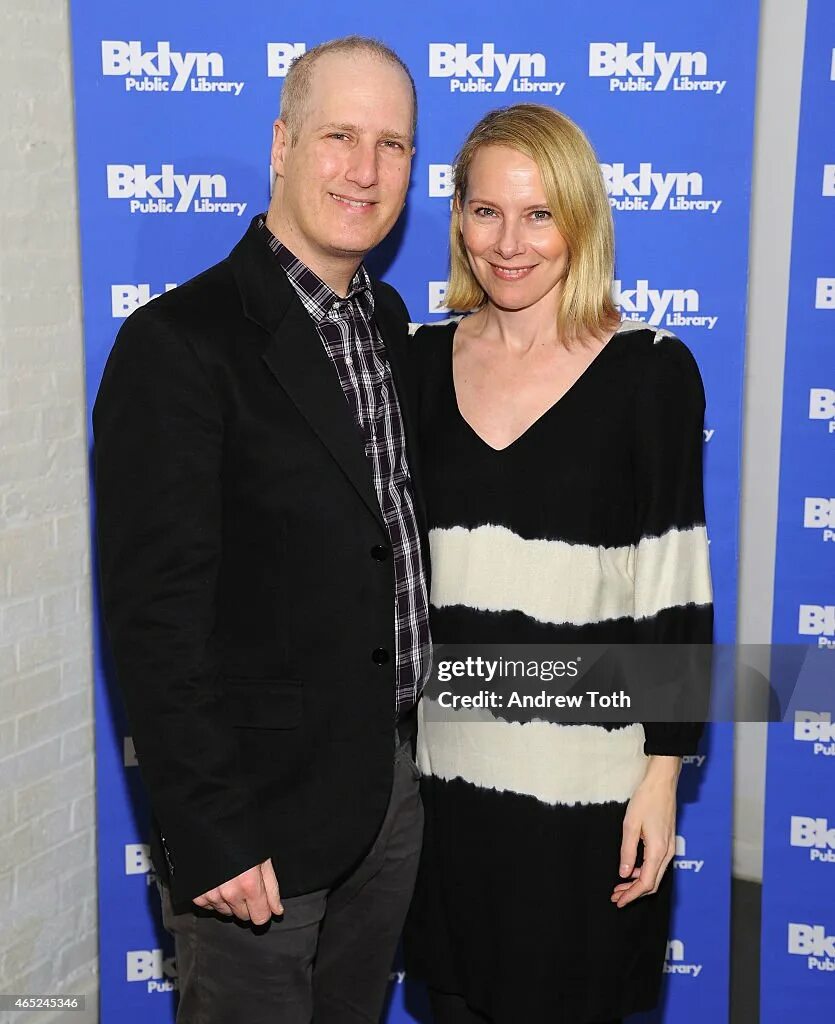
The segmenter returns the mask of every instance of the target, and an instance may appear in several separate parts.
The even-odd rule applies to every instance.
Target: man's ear
[[[276,176],[284,176],[284,164],[286,152],[290,145],[289,130],[285,121],[279,118],[273,123],[273,138],[271,150],[271,165]]]

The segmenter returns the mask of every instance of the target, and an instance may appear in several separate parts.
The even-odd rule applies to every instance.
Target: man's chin
[[[385,238],[385,234],[368,234],[361,237],[346,237],[334,238],[329,245],[330,250],[334,255],[355,258],[362,258],[375,247]]]
[[[369,252],[382,242],[394,227],[394,222],[383,224],[378,221],[360,225],[334,225],[332,231],[328,232],[328,247],[335,255],[340,254],[345,256],[360,257]]]

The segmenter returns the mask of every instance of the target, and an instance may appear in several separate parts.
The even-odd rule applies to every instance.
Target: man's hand
[[[205,909],[211,909],[228,916],[234,916],[243,920],[250,920],[253,924],[262,925],[269,921],[272,915],[281,915],[285,912],[280,899],[279,887],[271,859],[265,861],[247,870],[232,879],[194,899],[194,904]]]
[[[624,818],[620,856],[620,877],[632,879],[616,885],[610,898],[619,907],[623,907],[640,897],[657,891],[664,874],[675,852],[676,788],[681,765],[680,757],[651,756],[645,777],[635,791],[628,805]],[[641,868],[635,867],[639,838],[644,842],[644,859]]]

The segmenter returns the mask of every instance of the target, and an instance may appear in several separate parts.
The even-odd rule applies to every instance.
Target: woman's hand
[[[620,877],[627,880],[614,887],[611,899],[619,908],[625,906],[641,896],[656,892],[675,851],[676,791],[682,758],[670,756],[652,755],[649,760],[646,775],[635,791],[628,805],[624,818],[620,859]],[[644,859],[640,869],[635,866],[639,839],[644,841]]]

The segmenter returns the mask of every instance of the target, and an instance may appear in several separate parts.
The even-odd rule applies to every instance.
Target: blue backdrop
[[[809,0],[799,134],[783,406],[781,462],[773,627],[774,643],[810,646],[807,663],[829,658],[828,679],[835,678],[835,409],[835,29],[835,8],[829,0]],[[835,875],[835,726],[830,692],[827,707],[794,705],[788,722],[769,726],[764,854],[761,1003],[763,1024],[778,1024],[790,1015],[813,1020],[822,1007],[835,1007],[835,904],[831,897]],[[822,680],[826,669],[814,673]]]
[[[442,316],[450,190],[449,165],[468,130],[481,114],[494,106],[533,100],[555,105],[583,125],[597,149],[615,213],[617,244],[616,298],[625,316],[646,319],[678,332],[698,357],[709,397],[706,430],[707,498],[719,641],[732,642],[735,631],[737,506],[754,87],[758,8],[756,0],[707,0],[697,5],[570,0],[551,6],[528,0],[467,5],[401,5],[369,0],[359,8],[253,1],[243,17],[239,5],[191,0],[123,5],[89,0],[72,5],[88,395],[91,405],[115,331],[133,308],[224,257],[255,214],[269,202],[269,144],[282,81],[292,56],[324,39],[351,33],[376,35],[395,47],[415,73],[420,101],[420,121],[409,201],[401,223],[369,263],[401,291],[416,321]],[[100,642],[96,667],[102,1020],[136,1023],[171,1020],[176,974],[172,946],[158,924],[147,854],[147,812],[119,699]],[[682,772],[677,868],[680,883],[668,950],[663,1020],[679,1023],[727,1020],[731,761],[730,726],[716,726]],[[395,973],[390,1021],[421,1019],[419,994]]]

